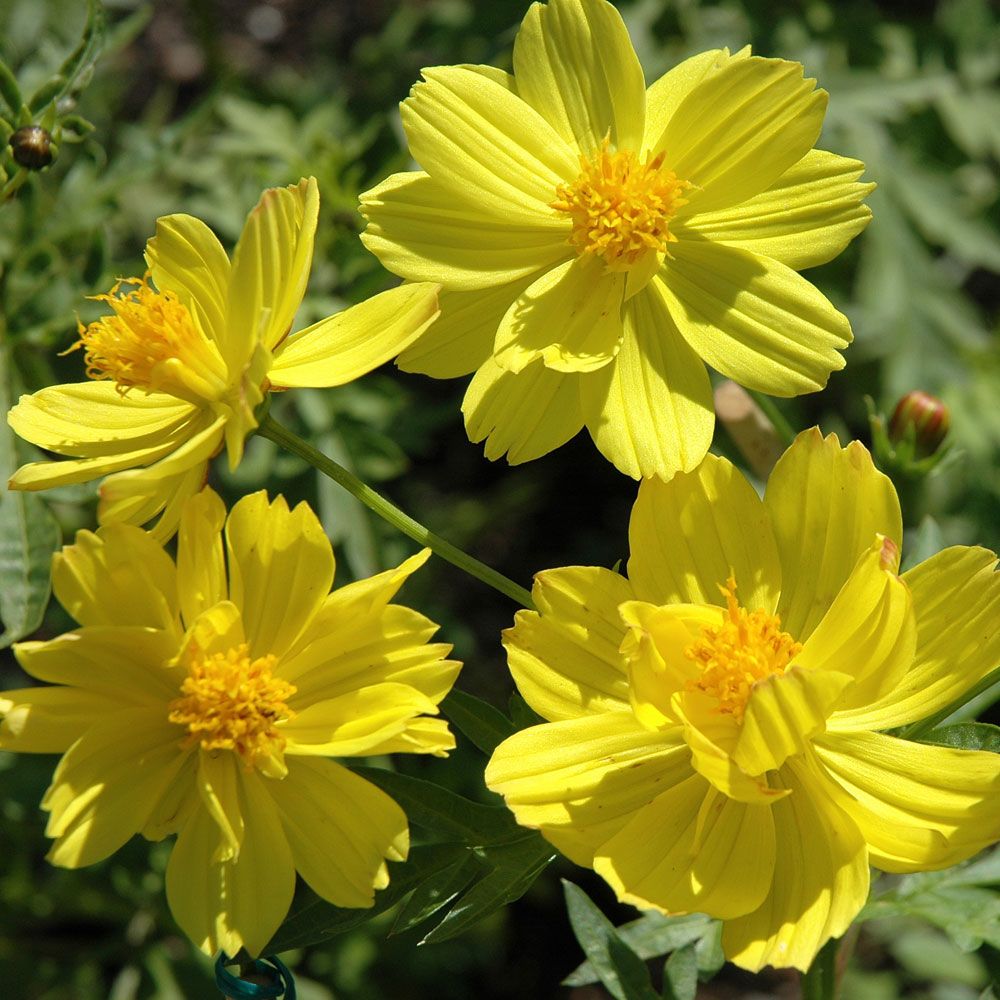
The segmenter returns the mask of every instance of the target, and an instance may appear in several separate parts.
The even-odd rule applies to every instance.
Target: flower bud
[[[938,451],[950,428],[950,413],[948,407],[940,399],[920,390],[914,390],[904,395],[897,404],[889,422],[888,432],[890,441],[895,444],[904,440],[909,433],[913,435],[914,455],[917,459],[929,456]]]
[[[14,160],[20,165],[32,170],[39,170],[50,164],[53,158],[52,137],[48,131],[36,125],[28,125],[17,129],[10,137],[9,144],[12,150]]]

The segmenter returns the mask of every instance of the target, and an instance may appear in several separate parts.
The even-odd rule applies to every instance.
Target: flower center
[[[727,599],[727,612],[721,625],[704,627],[701,636],[685,649],[685,655],[702,669],[699,678],[687,682],[687,690],[699,690],[717,699],[719,712],[732,715],[740,722],[755,683],[777,673],[782,674],[803,646],[781,628],[780,618],[761,609],[750,612],[739,605],[736,596],[736,580],[730,576],[725,587],[719,587]]]
[[[218,397],[226,384],[219,354],[199,329],[185,305],[171,292],[161,292],[150,286],[148,276],[119,280],[109,293],[93,296],[94,300],[106,302],[115,312],[86,326],[78,324],[79,340],[71,349],[84,348],[87,377],[97,380],[113,380],[122,396],[134,388],[150,391],[164,391],[195,402]],[[126,292],[121,291],[123,285],[135,286]]]
[[[222,653],[206,654],[197,650],[189,659],[187,677],[181,686],[182,696],[170,702],[169,722],[188,727],[188,746],[198,742],[204,750],[232,750],[240,756],[247,768],[257,766],[282,752],[285,742],[276,726],[295,717],[286,702],[296,691],[296,686],[271,674],[277,658],[271,654],[251,661],[246,643]]]
[[[609,270],[627,270],[648,254],[664,252],[668,244],[677,240],[669,231],[669,223],[681,206],[687,203],[684,193],[691,187],[689,182],[678,179],[673,171],[662,169],[663,153],[641,163],[633,151],[612,151],[606,137],[600,149],[590,159],[580,157],[581,173],[573,183],[559,186],[552,207],[571,216],[573,227],[569,240],[581,255],[590,254],[601,258]]]

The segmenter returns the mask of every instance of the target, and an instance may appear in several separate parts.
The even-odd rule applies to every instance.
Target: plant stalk
[[[429,548],[437,555],[526,608],[533,609],[533,603],[529,592],[505,576],[476,559],[421,524],[401,510],[346,469],[266,414],[260,422],[257,433],[302,458],[319,471],[337,483],[371,510],[399,530],[420,544]]]

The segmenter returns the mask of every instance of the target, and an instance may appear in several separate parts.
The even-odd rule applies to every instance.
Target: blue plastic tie
[[[249,982],[232,973],[226,968],[227,964],[233,961],[221,953],[215,964],[216,985],[225,995],[233,1000],[272,1000],[280,997],[284,1000],[296,1000],[295,984],[290,970],[275,956],[254,960],[251,964],[251,969],[254,973],[271,976],[272,982],[267,984]]]

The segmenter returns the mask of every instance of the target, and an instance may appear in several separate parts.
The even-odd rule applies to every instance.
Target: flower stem
[[[807,972],[803,974],[801,981],[802,1000],[836,1000],[838,993],[837,958],[839,939],[830,939],[824,944]]]
[[[260,422],[257,433],[302,458],[322,473],[337,483],[370,509],[396,528],[422,545],[429,547],[434,553],[523,606],[533,609],[533,603],[529,592],[508,578],[474,558],[422,525],[390,502],[346,469],[267,415]]]
[[[796,436],[796,431],[788,420],[770,397],[759,391],[748,389],[747,391],[771,423],[786,447],[792,444]]]

